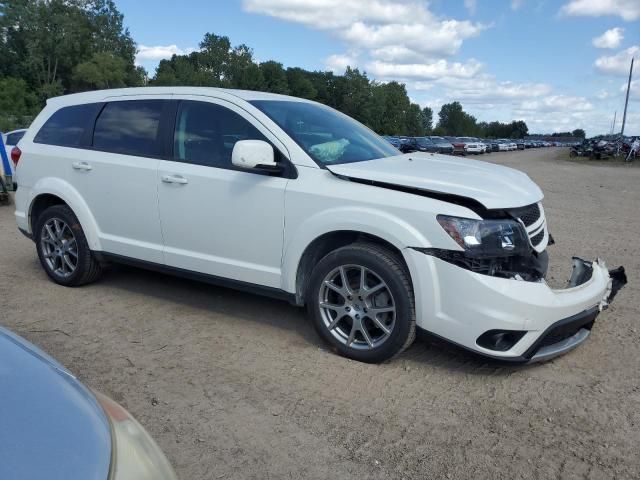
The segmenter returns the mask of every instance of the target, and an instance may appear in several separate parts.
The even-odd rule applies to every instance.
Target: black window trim
[[[249,174],[280,177],[290,179],[298,179],[298,174],[297,169],[285,153],[264,135],[267,142],[273,147],[278,163],[283,163],[284,169],[280,172],[269,172],[257,170],[244,169],[236,167],[226,167],[203,165],[186,161],[175,157],[174,152],[174,142],[175,128],[182,104],[185,102],[194,102],[208,104],[212,104],[229,110],[234,113],[239,114],[226,106],[214,100],[219,99],[212,97],[207,97],[215,101],[198,100],[194,99],[180,99],[174,100],[175,104],[175,109],[171,115],[167,125],[171,127],[166,130],[169,134],[164,137],[165,151],[168,157],[164,159],[173,162],[199,166],[207,168],[215,168],[223,170],[227,170]],[[246,121],[259,131],[254,122],[250,122],[245,116],[239,115]],[[262,125],[259,121],[248,112],[243,109],[249,116]],[[240,107],[234,104],[234,106]]]

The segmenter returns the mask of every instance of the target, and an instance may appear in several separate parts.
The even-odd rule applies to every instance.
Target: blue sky
[[[637,67],[628,113],[626,133],[640,134],[640,0],[390,0],[191,0],[178,6],[172,1],[115,0],[139,48],[138,62],[153,74],[159,59],[196,49],[205,32],[229,36],[233,45],[244,43],[253,48],[257,61],[276,60],[285,65],[342,72],[346,65],[356,66],[378,81],[398,80],[406,84],[411,99],[423,106],[430,105],[437,112],[443,103],[457,100],[480,120],[525,120],[533,132],[549,132],[583,127],[589,135],[608,132],[617,109],[619,130],[630,58],[635,55]]]

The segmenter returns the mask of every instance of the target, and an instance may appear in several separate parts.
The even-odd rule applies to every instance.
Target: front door
[[[236,141],[247,139],[259,139],[278,145],[277,139],[243,110],[223,100],[193,100],[180,100],[176,117],[173,145],[173,160],[161,160],[158,171],[159,212],[164,242],[164,257],[167,265],[229,279],[276,288],[281,288],[281,267],[284,221],[284,196],[288,179],[281,176],[272,176],[244,171],[231,165],[231,154]]]

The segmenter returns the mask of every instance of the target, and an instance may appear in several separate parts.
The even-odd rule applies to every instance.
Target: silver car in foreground
[[[175,480],[176,476],[163,453],[142,426],[122,407],[107,397],[90,391],[59,363],[30,343],[0,326],[0,479],[95,480]]]

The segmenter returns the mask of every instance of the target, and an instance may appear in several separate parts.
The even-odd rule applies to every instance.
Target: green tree
[[[290,95],[308,99],[313,99],[317,96],[317,91],[303,69],[299,68],[287,68],[287,80],[289,87]]]
[[[460,103],[456,101],[442,106],[439,115],[438,127],[443,134],[456,136],[465,135],[475,135],[477,129],[476,118],[464,112]]]
[[[261,62],[259,67],[262,73],[265,90],[272,93],[285,94],[285,96],[289,92],[286,72],[282,64],[275,61],[269,61],[265,62]]]
[[[586,134],[585,130],[581,129],[576,129],[572,131],[572,136],[583,138],[583,139],[586,138]]]
[[[411,103],[408,109],[405,122],[407,135],[412,136],[424,136],[425,132],[423,111],[421,110],[419,105]]]
[[[140,73],[134,64],[135,44],[129,33],[123,26],[123,18],[112,0],[14,0],[0,3],[0,76],[11,76],[24,79],[28,87],[43,100],[51,96],[71,92],[78,86],[75,76],[77,66],[93,59],[95,54],[108,53],[123,60],[125,73],[123,83],[127,85],[141,83]]]
[[[426,106],[422,109],[422,118],[424,131],[426,135],[430,135],[433,130],[433,111],[430,107]]]
[[[39,103],[36,94],[28,89],[27,83],[23,79],[19,79],[11,77],[0,78],[0,131],[6,131],[27,126],[39,108]]]
[[[122,87],[126,86],[128,75],[126,61],[122,58],[109,53],[100,52],[93,55],[90,60],[79,64],[74,68],[73,78],[80,88],[91,89],[95,88],[98,89]]]
[[[407,113],[410,106],[410,102],[407,94],[405,85],[394,81],[385,84],[381,84],[375,87],[384,90],[384,114],[381,127],[377,133],[394,135],[401,134],[406,134]]]

